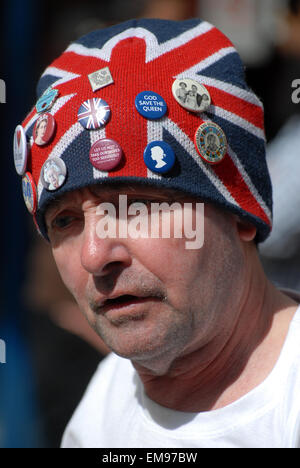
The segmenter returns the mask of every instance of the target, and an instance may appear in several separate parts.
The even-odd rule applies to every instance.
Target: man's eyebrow
[[[50,201],[45,210],[45,216],[50,214],[51,215],[54,211],[59,210],[66,202],[67,201],[63,198],[58,198]]]
[[[160,198],[160,197],[173,200],[179,200],[183,198],[189,197],[189,195],[181,191],[177,191],[173,189],[165,188],[154,188],[146,185],[140,184],[135,185],[131,184],[118,184],[110,185],[100,184],[96,184],[88,187],[91,194],[101,199],[104,195],[118,195],[127,192],[127,195],[135,195],[139,197],[147,197]],[[46,205],[45,216],[50,215],[54,212],[63,208],[69,201],[73,192],[70,192],[52,200]]]

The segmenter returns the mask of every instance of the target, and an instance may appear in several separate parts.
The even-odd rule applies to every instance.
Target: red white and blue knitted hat
[[[136,182],[153,186],[177,189],[198,197],[202,200],[212,202],[254,224],[257,228],[257,240],[262,241],[269,235],[272,222],[272,190],[265,157],[264,113],[262,104],[245,82],[243,63],[229,39],[212,25],[199,19],[176,22],[164,20],[141,19],[130,21],[88,34],[70,45],[65,52],[45,70],[38,84],[38,98],[53,93],[53,103],[46,112],[54,118],[55,126],[53,137],[47,144],[39,145],[34,141],[34,127],[41,114],[41,109],[33,108],[22,124],[29,147],[26,169],[27,179],[36,186],[36,200],[31,205],[31,210],[41,233],[47,238],[44,216],[47,205],[54,199],[69,191],[97,183]],[[211,123],[224,132],[227,141],[226,154],[220,163],[213,165],[201,158],[195,144],[195,132],[204,123]],[[205,86],[211,99],[210,105],[202,112],[191,112],[176,100],[172,91],[173,84],[176,79],[191,80]],[[103,139],[111,139],[121,147],[123,154],[121,163],[111,171],[99,170],[92,164],[89,156],[91,148],[96,142]],[[155,141],[167,143],[173,150],[175,157],[175,164],[169,172],[162,174],[154,172],[146,166],[143,156],[148,144]],[[83,103],[94,98],[99,98],[109,106],[110,114],[106,124],[97,129],[86,128],[78,121],[78,110]],[[147,90],[162,96],[167,108],[165,115],[155,119],[144,117],[135,106],[136,96]],[[54,190],[47,189],[44,184],[42,167],[48,159],[62,160],[66,169],[65,182]],[[107,68],[112,79],[106,86],[94,91],[89,75]],[[38,104],[43,108],[43,97]]]

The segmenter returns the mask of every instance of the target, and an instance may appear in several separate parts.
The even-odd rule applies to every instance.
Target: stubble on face
[[[137,270],[120,272],[115,280],[111,277],[94,279],[87,289],[87,307],[83,307],[85,315],[91,326],[107,345],[111,349],[117,354],[146,366],[155,367],[154,362],[159,361],[159,372],[166,372],[169,365],[184,348],[189,340],[193,329],[190,313],[183,309],[178,310],[172,303],[172,298],[168,297],[168,292],[166,287],[160,279],[148,271]],[[119,298],[115,301],[107,299],[102,306],[95,298],[95,290],[109,296],[110,292],[114,290],[117,283],[117,291],[124,291],[128,295],[138,298],[134,307],[124,307],[119,314]]]
[[[119,267],[113,263],[107,273],[95,274],[87,273],[80,264],[80,239],[75,236],[70,253],[75,251],[72,267],[65,266],[65,249],[57,245],[57,264],[61,263],[62,276],[90,324],[95,331],[116,354],[140,363],[159,373],[166,372],[178,358],[205,346],[224,328],[225,332],[232,319],[229,312],[237,300],[239,285],[239,270],[241,266],[241,253],[236,248],[236,240],[232,232],[232,224],[229,220],[229,216],[211,206],[205,205],[205,240],[203,248],[191,252],[184,248],[185,239],[176,240],[162,239],[130,241],[123,242],[130,251],[130,266],[120,263]],[[136,303],[132,305],[116,304],[119,296],[136,296]],[[108,299],[108,303],[101,303]]]

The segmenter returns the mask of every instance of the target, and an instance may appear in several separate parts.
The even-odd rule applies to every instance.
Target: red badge
[[[102,171],[108,171],[112,170],[117,167],[120,162],[122,158],[122,150],[120,146],[116,141],[109,139],[100,139],[94,143],[90,150],[89,157],[90,157],[90,161],[95,168]]]
[[[54,135],[56,127],[56,122],[53,116],[49,113],[45,113],[40,115],[36,122],[33,130],[33,134],[34,142],[39,146],[43,146],[50,142]]]

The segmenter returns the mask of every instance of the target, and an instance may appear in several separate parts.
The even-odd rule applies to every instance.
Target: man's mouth
[[[109,320],[113,322],[119,323],[130,320],[140,320],[145,317],[146,311],[145,306],[164,300],[163,295],[157,295],[139,296],[131,294],[122,294],[117,296],[109,298],[96,305],[92,306],[92,310],[98,314],[96,315],[103,315]]]
[[[101,308],[102,309],[112,309],[120,307],[124,307],[129,305],[134,304],[145,302],[145,300],[149,299],[150,298],[140,297],[128,294],[126,294],[113,298],[112,298],[105,300]]]
[[[105,316],[106,319],[114,325],[118,326],[123,325],[129,322],[139,321],[144,319],[147,313],[145,306],[149,305],[150,302],[157,301],[160,299],[149,296],[151,297],[140,297],[133,295],[129,294],[125,294],[114,298],[110,298],[105,300],[102,305],[98,308],[97,313],[100,315]]]

